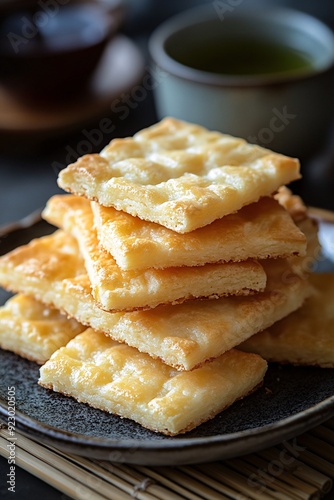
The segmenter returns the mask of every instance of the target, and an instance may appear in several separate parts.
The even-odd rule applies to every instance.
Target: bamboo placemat
[[[105,461],[85,458],[63,452],[53,447],[39,443],[24,436],[16,429],[15,454],[16,464],[54,487],[71,498],[80,500],[85,499],[100,500],[104,499],[121,500],[137,499],[142,500],[175,500],[179,499],[202,500],[232,499],[237,500],[273,500],[314,500],[319,499],[332,490],[332,481],[334,477],[334,418],[320,426],[294,439],[263,451],[238,458],[201,465],[170,467],[149,467],[119,464]],[[9,454],[8,444],[12,441],[7,430],[4,426],[0,431],[0,454],[7,459]]]

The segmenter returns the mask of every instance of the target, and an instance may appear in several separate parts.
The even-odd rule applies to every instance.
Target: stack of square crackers
[[[334,288],[334,280],[327,277],[309,278],[309,265],[316,257],[317,245],[316,228],[300,199],[280,187],[300,177],[298,161],[227,135],[209,131],[199,126],[168,118],[130,138],[113,140],[100,154],[86,155],[59,173],[59,185],[71,194],[57,195],[50,199],[42,216],[58,228],[52,235],[38,238],[0,258],[0,285],[17,293],[0,311],[0,346],[42,364],[39,382],[42,386],[75,398],[94,407],[131,419],[152,430],[174,436],[192,429],[261,386],[269,361],[313,364],[320,356],[310,341],[309,356],[297,349],[296,328],[311,309],[320,307],[322,286]],[[331,366],[326,358],[320,365]],[[307,328],[302,328],[305,339],[308,335]],[[309,305],[301,307],[306,299]]]

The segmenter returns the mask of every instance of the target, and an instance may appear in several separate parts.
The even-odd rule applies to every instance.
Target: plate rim
[[[334,395],[307,409],[286,418],[264,426],[232,433],[205,437],[183,438],[167,440],[112,439],[76,434],[51,427],[17,411],[16,416],[17,429],[28,438],[36,440],[61,451],[95,459],[102,459],[117,463],[133,464],[144,466],[174,466],[199,464],[229,459],[255,453],[267,448],[280,444],[287,448],[295,446],[295,442],[288,444],[289,440],[294,439],[334,416]],[[7,412],[0,400],[0,426],[3,417]],[[36,422],[36,428],[31,424]]]
[[[334,394],[305,410],[304,410],[272,423],[262,426],[226,434],[218,434],[213,436],[193,437],[189,438],[183,437],[175,439],[165,440],[155,440],[151,441],[140,439],[128,439],[104,438],[74,433],[51,426],[25,414],[19,410],[16,410],[16,421],[24,427],[42,433],[47,431],[51,434],[54,434],[53,438],[58,438],[66,442],[70,443],[74,440],[76,444],[87,445],[95,444],[103,448],[107,448],[116,445],[121,448],[133,446],[138,447],[138,445],[144,449],[161,449],[179,447],[185,447],[215,443],[220,444],[224,441],[231,441],[238,439],[251,437],[269,433],[272,430],[280,430],[287,427],[301,424],[304,420],[308,421],[311,416],[317,416],[322,412],[327,412],[334,415]],[[0,400],[0,415],[8,416],[7,409],[2,398]]]
[[[311,429],[334,416],[334,388],[333,394],[306,409],[265,425],[228,433],[197,437],[190,437],[186,434],[165,440],[142,438],[115,438],[95,436],[67,431],[40,421],[17,409],[15,417],[18,429],[24,434],[32,438],[38,439],[65,451],[72,451],[80,455],[87,456],[87,451],[91,457],[100,458],[110,457],[110,453],[114,452],[113,461],[118,462],[151,465],[176,465],[201,463],[221,459],[225,459],[252,453],[295,437]],[[13,231],[28,230],[41,221],[39,210],[9,226],[0,228],[8,231],[0,231],[1,237],[8,235]],[[8,408],[5,400],[0,397],[0,423],[5,421],[8,416]],[[189,458],[189,453],[197,449],[201,449],[201,456]]]

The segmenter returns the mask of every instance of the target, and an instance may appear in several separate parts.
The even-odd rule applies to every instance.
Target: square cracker
[[[261,384],[267,367],[266,362],[258,356],[233,350],[191,372],[177,372],[160,361],[155,360],[131,347],[114,342],[99,332],[88,329],[55,353],[51,358],[40,370],[39,384],[105,411],[134,420],[150,430],[170,435],[174,435],[187,432],[213,417],[239,399],[244,397]]]
[[[56,350],[67,344],[70,339],[82,332],[85,328],[73,319],[68,319],[66,315],[37,301],[33,298],[22,294],[18,294],[7,301],[5,305],[0,308],[0,348],[11,351],[23,357],[41,364],[45,363]]]
[[[95,228],[90,202],[82,197],[61,195],[52,197],[43,213],[44,218],[53,224],[61,227],[77,239],[84,259],[91,284],[93,296],[102,309],[115,311],[120,310],[131,310],[143,308],[153,308],[160,304],[174,303],[180,303],[188,299],[203,297],[215,298],[231,294],[247,294],[251,291],[263,290],[266,283],[266,275],[261,265],[254,261],[235,263],[209,264],[198,267],[177,267],[162,269],[155,269],[123,271],[119,268],[111,254],[101,249]]]
[[[269,361],[299,365],[311,365],[334,368],[334,275],[329,273],[310,275],[310,280],[316,292],[309,297],[301,308],[273,325],[268,329],[251,337],[238,347],[243,350],[257,353]]]
[[[91,295],[89,280],[80,257],[76,240],[69,235],[60,231],[52,235],[38,239],[0,258],[0,285],[12,290],[30,294],[47,304],[51,304],[76,319],[81,323],[103,332],[117,341],[124,342],[180,370],[190,370],[209,359],[217,357],[257,332],[263,330],[301,306],[304,300],[310,293],[308,282],[294,274],[286,261],[278,259],[264,263],[268,279],[265,292],[243,297],[232,296],[213,300],[192,301],[172,306],[159,306],[154,309],[142,311],[110,313],[99,308]]]
[[[104,206],[110,206],[145,220],[158,223],[182,234],[206,225],[228,214],[236,212],[245,205],[255,202],[261,197],[270,195],[281,186],[299,178],[299,161],[248,143],[246,141],[216,132],[212,132],[200,126],[188,123],[171,118],[167,118],[149,128],[140,131],[131,138],[113,140],[100,154],[86,155],[59,173],[58,184],[65,190],[97,201]]]
[[[261,259],[283,257],[287,257],[291,255],[304,255],[306,250],[306,237],[297,227],[287,211],[275,200],[267,196],[256,202],[243,208],[234,214],[228,215],[194,231],[182,235],[155,223],[145,221],[121,211],[92,202],[95,224],[100,242],[104,249],[113,255],[119,267],[126,270],[133,269],[142,269],[150,267],[159,268],[174,266],[195,266],[220,262],[243,261],[249,259]]]

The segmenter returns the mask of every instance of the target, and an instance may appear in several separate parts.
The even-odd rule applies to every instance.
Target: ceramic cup
[[[160,76],[155,92],[156,105],[159,118],[170,116],[201,124],[211,129],[237,136],[277,151],[302,158],[307,157],[321,147],[328,133],[333,114],[334,36],[327,26],[315,18],[304,13],[284,8],[273,8],[267,11],[246,10],[238,7],[222,16],[211,3],[182,13],[168,20],[156,29],[150,38],[149,49]],[[276,54],[277,50],[289,50],[288,54]],[[303,58],[304,63],[300,65],[299,56]],[[287,56],[287,66],[283,63]]]

